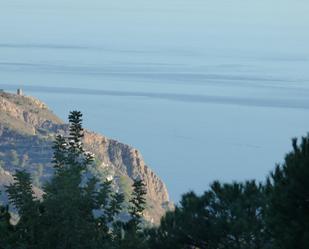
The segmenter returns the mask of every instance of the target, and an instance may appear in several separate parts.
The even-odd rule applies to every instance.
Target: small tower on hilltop
[[[17,95],[19,96],[23,96],[23,91],[20,87],[18,90],[17,88]]]

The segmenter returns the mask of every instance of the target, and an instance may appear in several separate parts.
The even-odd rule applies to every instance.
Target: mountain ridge
[[[4,189],[4,183],[8,183],[12,182],[12,175],[18,168],[23,168],[32,173],[36,181],[38,186],[46,181],[52,176],[53,172],[51,163],[52,153],[52,144],[53,140],[57,134],[67,135],[69,126],[60,119],[50,110],[46,104],[33,97],[4,92],[0,92],[0,161],[3,168],[0,175],[0,189]],[[96,155],[96,167],[92,170],[100,177],[112,177],[115,181],[117,190],[124,192],[128,195],[130,191],[130,185],[133,179],[140,177],[145,181],[147,188],[147,196],[148,206],[145,213],[145,219],[157,225],[166,211],[173,206],[169,199],[168,191],[164,183],[150,168],[145,162],[140,152],[133,147],[91,131],[85,130],[84,144],[86,149],[90,151]]]

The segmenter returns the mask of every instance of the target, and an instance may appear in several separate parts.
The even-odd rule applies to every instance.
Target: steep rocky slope
[[[68,125],[63,122],[54,114],[48,108],[44,103],[32,97],[23,96],[2,92],[0,94],[0,190],[6,185],[12,181],[12,173],[17,169],[23,168],[31,172],[36,186],[40,187],[53,173],[51,165],[52,150],[51,148],[53,140],[57,134],[66,134],[68,130]],[[141,177],[145,182],[147,186],[147,193],[148,207],[144,217],[151,222],[158,223],[160,218],[171,205],[169,201],[168,192],[164,184],[159,178],[145,163],[139,151],[130,146],[108,138],[102,135],[95,133],[86,130],[84,141],[85,147],[96,155],[96,166],[93,170],[94,174],[103,179],[107,177],[114,178],[116,183],[115,187],[129,196],[132,180],[136,177]]]

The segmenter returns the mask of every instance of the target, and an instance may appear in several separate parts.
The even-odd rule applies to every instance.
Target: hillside
[[[66,134],[69,126],[60,119],[43,103],[35,98],[3,92],[0,95],[0,190],[6,185],[12,181],[12,173],[17,169],[25,169],[31,173],[38,193],[40,193],[39,188],[53,173],[51,162],[52,154],[52,144],[53,140],[57,134]],[[115,179],[115,188],[123,192],[128,199],[131,189],[132,179],[138,176],[144,180],[147,186],[147,197],[148,205],[145,215],[146,220],[157,224],[165,212],[171,205],[165,184],[159,178],[146,164],[138,150],[130,146],[108,138],[102,135],[85,130],[85,135],[84,142],[86,149],[94,153],[96,157],[96,165],[92,173],[103,179],[107,177]],[[5,195],[1,199],[5,201]]]

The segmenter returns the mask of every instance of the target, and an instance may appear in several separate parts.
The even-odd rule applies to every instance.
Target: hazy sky
[[[155,1],[135,0],[110,1],[102,0],[51,0],[46,1],[36,0],[20,1],[14,0],[7,1],[1,0],[0,19],[0,32],[1,43],[37,43],[104,46],[108,48],[154,49],[167,48],[181,49],[190,51],[198,48],[206,52],[213,49],[227,51],[232,48],[237,52],[237,50],[245,50],[257,52],[266,47],[271,51],[275,50],[279,53],[289,53],[291,48],[299,52],[308,52],[303,50],[308,48],[309,32],[309,2],[305,0],[189,0],[159,0]]]

